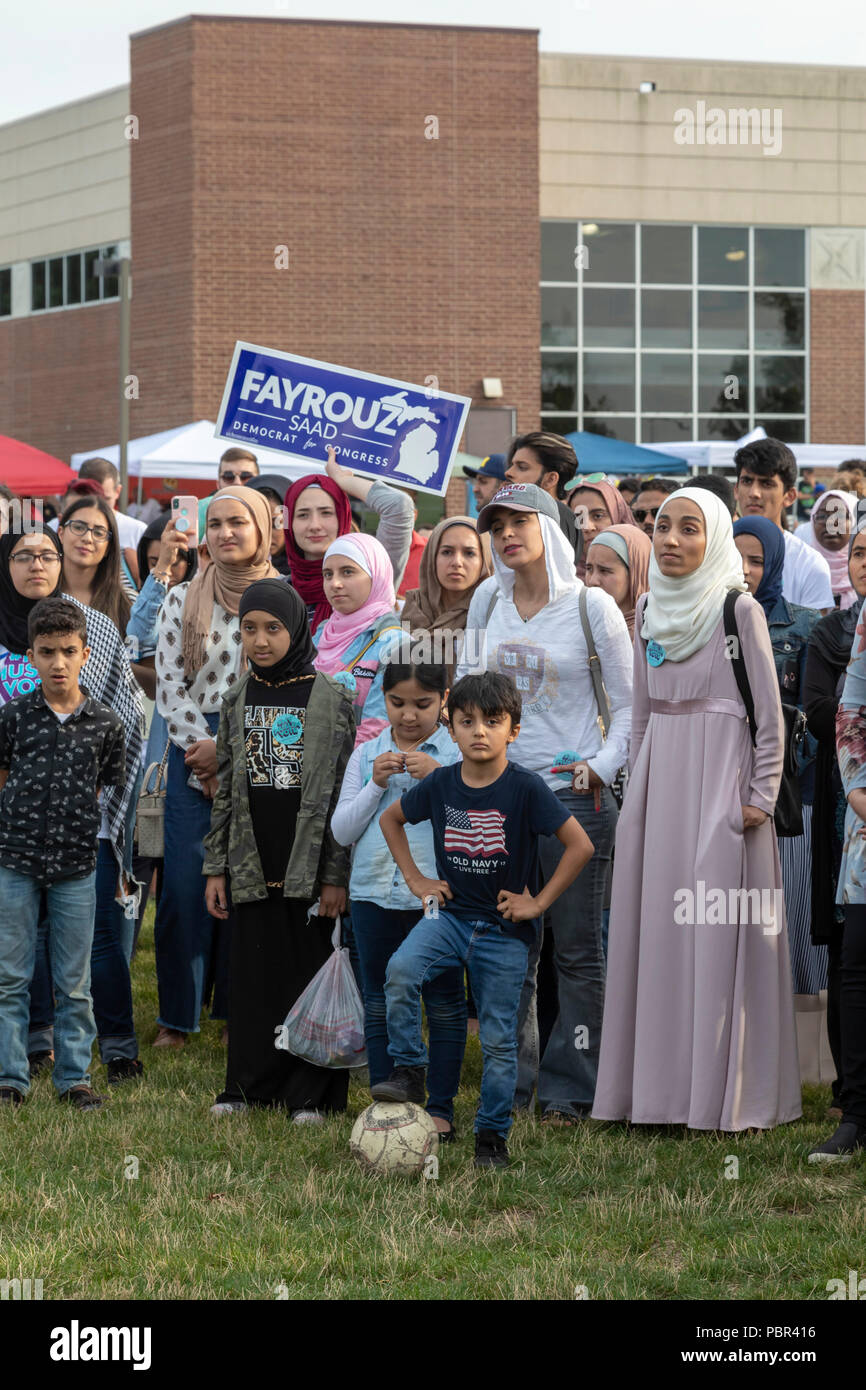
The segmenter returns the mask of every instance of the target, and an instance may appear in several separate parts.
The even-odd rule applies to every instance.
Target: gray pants
[[[602,915],[618,812],[613,794],[605,787],[600,794],[600,809],[596,812],[594,793],[556,792],[559,798],[580,823],[595,847],[594,855],[575,882],[556,901],[545,916],[545,930],[552,930],[559,1010],[544,1053],[540,1058],[536,1004],[536,978],[541,946],[540,936],[530,951],[518,1015],[518,1080],[514,1108],[529,1109],[536,1084],[542,1113],[562,1113],[576,1117],[591,1110],[596,1085],[604,996],[605,964],[602,946]],[[552,876],[564,850],[557,837],[547,837],[540,842],[541,866],[545,882]]]

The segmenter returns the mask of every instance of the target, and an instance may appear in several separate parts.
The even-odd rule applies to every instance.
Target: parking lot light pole
[[[108,258],[99,257],[94,262],[95,274],[101,278],[117,278],[119,283],[120,314],[119,335],[119,389],[120,411],[119,434],[119,470],[121,486],[120,509],[123,513],[127,510],[129,499],[128,458],[129,424],[129,400],[127,392],[127,382],[129,374],[130,348],[129,280],[130,272],[130,257]]]

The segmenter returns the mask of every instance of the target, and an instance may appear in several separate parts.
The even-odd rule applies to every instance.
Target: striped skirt
[[[811,940],[812,804],[802,806],[804,833],[797,837],[783,837],[778,840],[779,854],[784,891],[794,994],[814,995],[827,988],[827,947],[814,945]]]

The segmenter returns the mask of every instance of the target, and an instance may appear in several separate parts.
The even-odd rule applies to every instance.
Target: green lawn
[[[579,1130],[550,1131],[523,1119],[511,1134],[512,1166],[505,1173],[475,1172],[471,1129],[480,1072],[478,1041],[471,1037],[457,1114],[460,1142],[441,1150],[439,1180],[382,1180],[361,1171],[347,1151],[351,1122],[369,1100],[356,1082],[350,1090],[350,1114],[319,1129],[295,1129],[279,1114],[258,1112],[215,1121],[206,1113],[225,1076],[218,1025],[208,1024],[183,1054],[151,1051],[156,1007],[151,913],[133,971],[146,1079],[113,1092],[103,1113],[79,1114],[58,1106],[48,1077],[38,1078],[26,1107],[0,1110],[0,1278],[42,1278],[44,1298],[270,1299],[275,1298],[572,1299],[581,1285],[590,1299],[827,1299],[826,1282],[863,1267],[864,1169],[860,1160],[831,1172],[804,1163],[807,1147],[827,1134],[825,1090],[808,1090],[804,1123],[737,1139],[587,1125]],[[739,1177],[726,1177],[731,1154],[739,1159]]]

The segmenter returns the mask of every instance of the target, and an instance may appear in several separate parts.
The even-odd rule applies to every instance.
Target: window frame
[[[118,258],[120,254],[119,243],[96,246],[90,245],[78,250],[59,252],[29,261],[31,297],[29,315],[39,315],[98,306],[104,303],[119,302],[119,280],[117,294],[105,295],[106,280],[113,277],[99,277],[99,298],[89,300],[85,298],[85,257],[94,254],[102,258],[112,257]],[[49,273],[50,262],[60,260],[62,264],[62,304],[49,305],[50,292]],[[32,289],[34,270],[38,265],[42,267],[45,289],[45,305],[41,308],[33,308]],[[79,264],[79,300],[68,301],[69,263],[76,256]]]
[[[568,219],[542,218],[542,222],[573,226],[575,247],[586,247],[591,259],[593,238],[583,232],[586,225],[632,225],[635,229],[634,282],[614,282],[586,280],[582,256],[576,256],[575,280],[539,280],[540,288],[568,289],[576,295],[577,340],[575,346],[539,344],[540,354],[555,353],[576,355],[577,412],[540,410],[542,429],[548,417],[574,416],[574,429],[585,431],[595,418],[628,421],[630,433],[638,444],[643,443],[643,420],[691,418],[692,441],[700,440],[700,419],[724,421],[736,415],[748,418],[748,430],[754,429],[757,417],[771,424],[772,420],[801,421],[804,443],[810,440],[811,411],[809,358],[810,344],[809,228],[787,224],[769,230],[793,230],[803,237],[803,285],[767,285],[755,280],[755,232],[767,229],[766,224],[746,225],[748,266],[745,283],[726,285],[700,282],[699,273],[699,230],[710,223],[658,222],[620,219],[584,218],[571,223]],[[635,411],[593,413],[584,409],[584,353],[630,353],[634,356]],[[633,347],[586,345],[583,308],[585,287],[595,290],[631,290],[634,295],[635,342]],[[642,355],[669,353],[673,351],[691,357],[691,411],[645,411],[642,401]],[[700,347],[698,336],[698,292],[706,290],[747,295],[748,346],[741,349]],[[691,348],[643,346],[643,289],[684,291],[691,294]],[[642,234],[644,226],[691,226],[691,280],[672,284],[643,280]],[[765,356],[803,358],[803,412],[769,414],[755,410],[756,359]],[[756,293],[802,294],[804,302],[803,348],[757,349],[755,341]],[[698,408],[698,357],[746,357],[748,374],[747,398],[741,411],[713,412]]]

